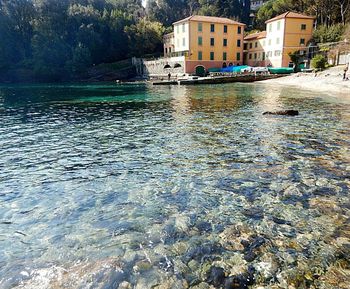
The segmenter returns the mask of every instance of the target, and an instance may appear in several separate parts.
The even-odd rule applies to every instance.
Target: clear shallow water
[[[254,283],[252,287],[277,285],[284,289],[291,285],[297,288],[348,288],[350,237],[349,212],[350,140],[350,102],[311,92],[263,85],[234,85],[183,87],[153,87],[145,85],[56,85],[0,86],[0,287],[59,288],[133,288],[186,288],[190,286],[206,286],[203,281],[218,288],[232,277],[240,278],[254,267]],[[302,113],[297,117],[261,116],[264,111],[290,108],[297,109]],[[223,268],[226,278],[215,282],[212,267]]]

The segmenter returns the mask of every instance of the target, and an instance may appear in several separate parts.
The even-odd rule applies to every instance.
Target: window
[[[270,23],[269,26],[269,32],[272,32],[272,23]]]
[[[250,43],[249,46],[250,49],[252,49],[252,43]]]
[[[265,39],[262,44],[263,47],[265,47],[266,43]]]
[[[281,26],[281,21],[278,21],[277,24],[277,30],[280,30]]]
[[[186,28],[184,23],[182,26],[182,32],[185,32]]]
[[[183,46],[187,45],[186,44],[186,38],[183,38],[182,41]]]
[[[238,51],[236,54],[236,60],[239,61],[240,61],[241,57],[241,55]]]
[[[249,59],[252,59],[252,54],[250,52],[249,57]]]
[[[254,53],[254,58],[256,61],[257,57],[257,53]]]
[[[276,50],[274,53],[275,56],[280,56],[281,55],[281,51],[280,50]]]
[[[210,52],[210,60],[214,60],[214,52]]]
[[[306,30],[306,24],[301,24],[301,30]]]
[[[227,39],[223,39],[223,46],[226,47],[227,45]]]
[[[202,27],[202,23],[198,23],[198,32],[202,32],[203,28]]]
[[[244,50],[247,50],[248,48],[248,43],[244,43]]]
[[[280,38],[277,38],[276,40],[276,44],[279,44],[280,42]]]
[[[172,49],[171,51],[171,47],[169,47],[169,53],[171,53]]]
[[[181,32],[179,30],[179,25],[177,25],[177,33]]]
[[[203,43],[202,38],[202,36],[199,36],[198,39],[198,45],[201,46],[202,46],[202,41]]]
[[[238,32],[237,30],[238,34],[241,34],[242,30],[240,26],[238,28]]]
[[[264,51],[262,54],[262,60],[265,60],[266,56]]]
[[[202,60],[202,51],[198,51],[198,60]]]
[[[223,52],[223,60],[226,61],[227,59],[227,53],[225,52]]]
[[[215,32],[215,26],[216,25],[212,24],[210,26],[210,32]]]
[[[258,43],[256,41],[255,43],[255,48],[259,47],[258,46]]]
[[[241,40],[239,38],[237,41],[237,47],[241,47]]]
[[[214,38],[210,38],[210,45],[213,46],[215,45],[215,39]]]
[[[271,39],[268,40],[268,44],[270,47],[271,43]]]
[[[168,49],[166,47],[165,49],[165,54],[169,53],[168,52]]]
[[[224,33],[227,33],[227,25],[224,25]]]
[[[306,39],[302,38],[300,40],[300,45],[305,45],[305,40]]]

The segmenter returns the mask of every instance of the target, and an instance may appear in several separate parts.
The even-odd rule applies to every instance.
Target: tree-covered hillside
[[[250,13],[250,0],[148,0],[145,9],[142,5],[142,0],[0,0],[0,80],[13,80],[32,79],[40,81],[60,81],[83,77],[88,68],[103,63],[111,63],[133,56],[141,56],[162,52],[162,36],[166,31],[170,31],[172,22],[194,14],[228,17],[248,24]],[[250,28],[264,28],[264,20],[289,10],[305,13],[316,16],[318,25],[324,25],[317,37],[325,41],[335,35],[334,31],[341,35],[342,25],[339,30],[328,30],[333,25],[339,23],[343,24],[350,21],[350,0],[271,0],[258,11],[255,26]]]

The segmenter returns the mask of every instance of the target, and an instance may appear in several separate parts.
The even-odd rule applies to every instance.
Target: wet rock
[[[145,260],[140,261],[136,262],[135,267],[134,265],[133,269],[135,272],[140,272],[150,270],[152,268],[152,264]]]
[[[248,286],[253,285],[255,281],[254,275],[255,271],[254,267],[250,266],[249,265],[247,272],[242,274],[237,275],[228,277],[225,281],[224,284],[224,288],[227,289],[248,289]]]
[[[197,285],[191,287],[191,289],[210,289],[211,287],[208,283],[202,282]]]
[[[250,262],[254,261],[257,256],[257,254],[252,250],[247,251],[244,255],[244,259],[248,262]]]
[[[209,222],[203,221],[200,222],[196,225],[197,229],[201,232],[211,232],[212,230],[212,226]]]
[[[175,219],[175,228],[180,231],[183,232],[187,232],[189,230],[190,222],[190,218],[188,216],[182,215],[177,215]]]
[[[291,116],[295,116],[299,115],[299,111],[295,110],[283,110],[279,111],[275,111],[273,112],[268,111],[263,113],[263,115],[278,115]]]
[[[129,282],[125,281],[124,281],[120,284],[119,285],[118,289],[131,289],[132,287],[132,286]]]
[[[282,225],[286,224],[287,225],[291,225],[291,222],[289,221],[284,220],[284,219],[273,216],[272,215],[272,219],[276,224],[280,224]]]
[[[241,242],[245,249],[244,252],[244,259],[248,262],[252,262],[257,257],[256,250],[260,247],[265,244],[266,240],[262,237],[258,236],[259,237],[255,237],[252,241],[242,240]]]
[[[224,282],[225,278],[225,272],[223,268],[217,267],[211,267],[207,280],[207,282],[217,287],[221,286]]]
[[[196,262],[198,261],[192,259],[189,263],[188,261],[188,264],[187,264],[189,268],[193,271],[197,271],[198,270],[200,266],[199,262]]]
[[[264,210],[262,208],[256,207],[251,207],[253,208],[248,208],[243,210],[242,213],[247,217],[252,219],[259,220],[263,218],[264,216]]]
[[[171,251],[175,253],[177,255],[182,255],[188,250],[189,246],[190,245],[186,242],[179,241],[179,242],[174,243],[171,249]]]
[[[192,247],[186,252],[186,253],[183,258],[186,263],[187,263],[192,259],[193,259],[199,262],[202,262],[204,258],[205,258],[213,260],[215,259],[215,255],[218,254],[222,253],[223,249],[220,244],[214,243],[207,243]]]

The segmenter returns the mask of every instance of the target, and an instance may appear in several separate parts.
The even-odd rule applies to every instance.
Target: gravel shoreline
[[[318,91],[327,92],[335,96],[348,97],[350,98],[350,80],[343,81],[343,71],[345,66],[336,66],[338,67],[333,67],[321,72],[316,73],[304,73],[300,72],[292,75],[280,78],[263,81],[261,83],[269,84],[273,84],[295,86],[301,89],[314,90]],[[350,73],[348,73],[348,77],[350,78]]]

